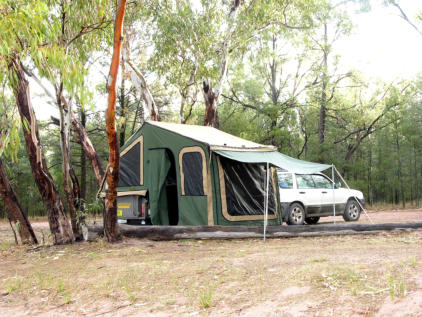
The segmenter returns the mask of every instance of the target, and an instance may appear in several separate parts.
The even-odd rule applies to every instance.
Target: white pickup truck
[[[280,200],[283,211],[283,220],[291,225],[301,225],[305,222],[308,224],[316,224],[321,217],[333,216],[333,206],[335,202],[336,215],[342,215],[345,221],[356,221],[360,218],[361,208],[365,203],[364,197],[362,192],[357,190],[342,188],[340,183],[336,183],[333,190],[333,184],[332,180],[322,173],[310,174],[297,174],[289,172],[279,171],[278,175],[280,190]]]

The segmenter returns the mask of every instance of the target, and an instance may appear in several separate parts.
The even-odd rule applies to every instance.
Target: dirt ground
[[[371,221],[374,223],[395,223],[418,222],[422,221],[422,209],[407,209],[405,210],[400,210],[374,211],[370,210],[365,213],[363,211],[358,222],[356,223],[371,223]],[[341,215],[336,217],[327,217],[321,218],[319,223],[325,223],[330,222],[332,223],[335,219],[337,223],[345,223]]]
[[[120,243],[111,245],[102,241],[78,243],[65,246],[50,246],[47,223],[42,221],[33,224],[42,245],[38,247],[15,246],[8,223],[0,222],[0,316],[367,316],[422,316],[422,231],[365,235],[278,239],[263,241],[255,239],[223,241],[207,241],[185,240],[165,242],[154,242],[146,240],[125,239]],[[422,221],[422,210],[369,212],[374,223]],[[360,221],[367,224],[368,220],[363,214]],[[337,217],[336,222],[342,222],[342,218]],[[334,220],[326,217],[323,222]]]

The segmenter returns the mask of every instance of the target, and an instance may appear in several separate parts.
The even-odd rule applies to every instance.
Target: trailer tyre
[[[290,225],[303,225],[304,223],[305,217],[305,213],[304,209],[302,205],[298,203],[294,203],[290,206],[289,210],[288,219],[287,223]]]
[[[344,220],[347,222],[351,221],[355,221],[359,220],[361,211],[361,208],[358,203],[355,199],[349,199],[349,200],[346,205],[343,215]]]

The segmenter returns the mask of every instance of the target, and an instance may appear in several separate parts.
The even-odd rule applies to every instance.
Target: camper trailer
[[[229,134],[211,127],[150,121],[146,121],[136,133],[130,137],[121,150],[117,211],[119,220],[127,222],[160,225],[262,225],[266,213],[268,225],[281,225],[284,217],[281,213],[279,201],[279,190],[277,178],[277,167],[295,172],[310,173],[326,169],[329,165],[319,164],[298,160],[279,153],[275,147],[255,143]]]
[[[159,225],[242,225],[263,224],[267,190],[268,192],[268,224],[280,224],[279,200],[276,167],[269,165],[269,176],[268,189],[266,185],[267,166],[263,160],[252,160],[262,153],[277,151],[274,147],[262,145],[233,136],[211,127],[169,123],[150,121],[146,121],[121,149],[120,176],[118,187],[118,219],[129,222]],[[248,160],[241,159],[248,152]]]

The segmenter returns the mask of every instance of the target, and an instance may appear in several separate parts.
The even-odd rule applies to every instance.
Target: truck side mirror
[[[335,185],[335,189],[341,188],[341,182],[336,182]]]

